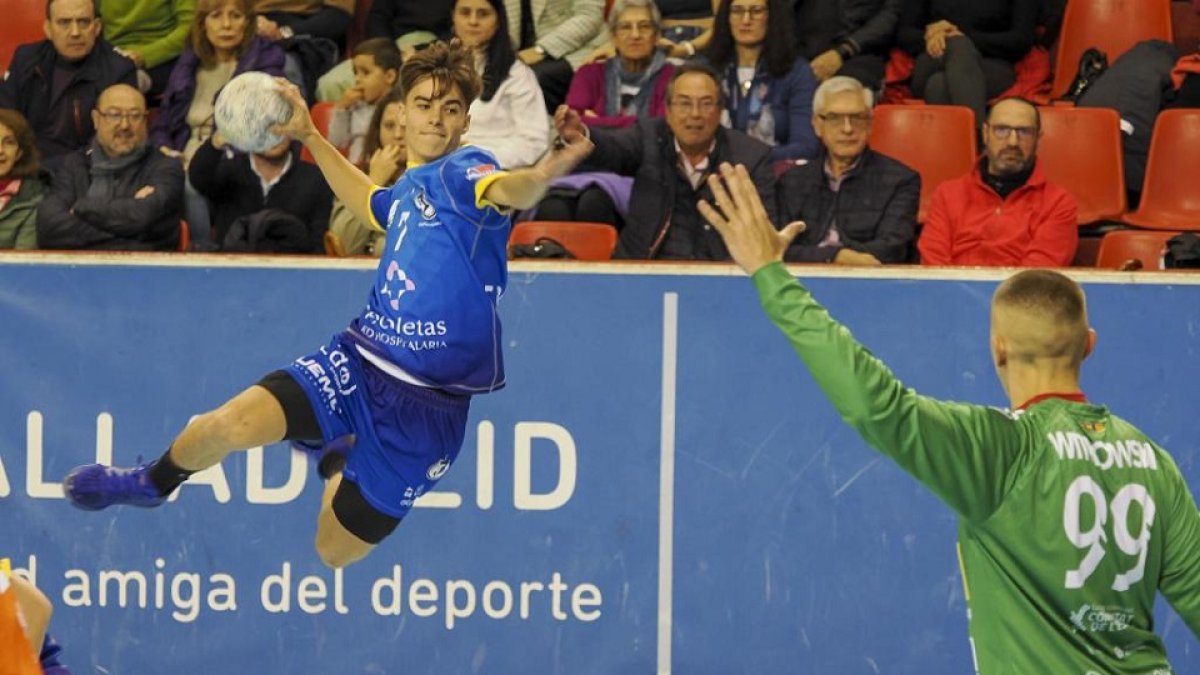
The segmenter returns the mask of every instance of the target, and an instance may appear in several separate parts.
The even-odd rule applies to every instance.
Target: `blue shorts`
[[[400,520],[411,509],[416,498],[431,490],[456,459],[463,443],[471,397],[405,383],[384,372],[361,356],[350,337],[340,333],[317,352],[297,359],[286,370],[306,393],[326,443],[353,433],[357,441],[347,454],[343,478],[355,483],[368,503],[383,513]]]

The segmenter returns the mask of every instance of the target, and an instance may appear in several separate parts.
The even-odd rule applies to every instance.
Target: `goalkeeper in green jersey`
[[[971,638],[977,672],[986,675],[1166,675],[1172,672],[1162,642],[1152,629],[1155,594],[1160,590],[1195,634],[1200,632],[1200,513],[1171,456],[1127,422],[1085,399],[1079,388],[1080,365],[1095,345],[1095,333],[1088,327],[1083,289],[1062,274],[1046,270],[1023,270],[1003,282],[994,294],[991,315],[991,355],[1013,411],[930,399],[908,389],[826,312],[780,262],[785,248],[804,227],[800,222],[775,230],[744,167],[723,166],[709,181],[715,204],[700,203],[701,213],[722,235],[734,260],[752,277],[765,312],[784,333],[841,416],[870,443],[931,489],[959,515],[958,549],[967,593]]]

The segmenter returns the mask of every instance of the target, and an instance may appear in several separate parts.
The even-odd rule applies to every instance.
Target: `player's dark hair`
[[[437,41],[410,57],[403,65],[400,76],[400,86],[406,97],[418,83],[432,78],[434,87],[433,98],[443,97],[451,88],[456,86],[464,97],[464,103],[469,106],[479,95],[482,85],[480,78],[475,69],[473,52],[456,39],[449,42]]]
[[[484,49],[484,64],[482,78],[482,91],[479,98],[483,101],[491,101],[501,84],[508,78],[510,70],[516,59],[516,53],[509,38],[508,18],[503,0],[487,0],[497,17],[496,32]],[[459,0],[454,0],[452,13],[456,10]]]
[[[995,294],[995,302],[1006,306],[1040,312],[1064,321],[1077,322],[1086,322],[1086,303],[1083,291],[1077,283],[1065,275],[1057,271],[1041,269],[1032,269],[1019,272],[1010,277],[1000,285]]]
[[[993,298],[993,304],[998,307],[1012,309],[1039,317],[1053,327],[1066,330],[1070,338],[1054,346],[1055,351],[1060,349],[1069,354],[1076,365],[1083,360],[1086,351],[1088,330],[1085,295],[1081,287],[1074,281],[1060,272],[1042,269],[1023,270],[1008,278],[997,289]],[[1047,339],[1058,331],[1048,331],[1046,335]]]
[[[360,43],[353,49],[353,57],[370,56],[381,70],[393,70],[398,72],[402,68],[403,56],[392,40],[385,38],[371,38]]]

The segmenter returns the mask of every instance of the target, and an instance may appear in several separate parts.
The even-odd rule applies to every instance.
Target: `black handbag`
[[[1200,268],[1200,236],[1192,232],[1186,232],[1175,236],[1168,240],[1164,260],[1164,268],[1171,269],[1193,269]]]
[[[575,259],[574,255],[558,241],[547,237],[541,237],[531,244],[514,244],[509,247],[509,259],[529,258],[548,259]]]
[[[1077,100],[1096,80],[1102,74],[1108,69],[1107,55],[1095,48],[1087,48],[1080,57],[1077,73],[1063,97],[1066,100]]]

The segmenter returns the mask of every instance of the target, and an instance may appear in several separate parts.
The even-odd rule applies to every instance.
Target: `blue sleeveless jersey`
[[[500,320],[495,306],[507,281],[506,247],[511,227],[510,216],[483,202],[482,193],[501,174],[496,158],[482,149],[466,146],[430,163],[409,168],[393,187],[372,191],[369,209],[378,226],[387,230],[386,243],[366,308],[348,330],[357,343],[426,385],[469,395],[496,390],[504,385]]]

